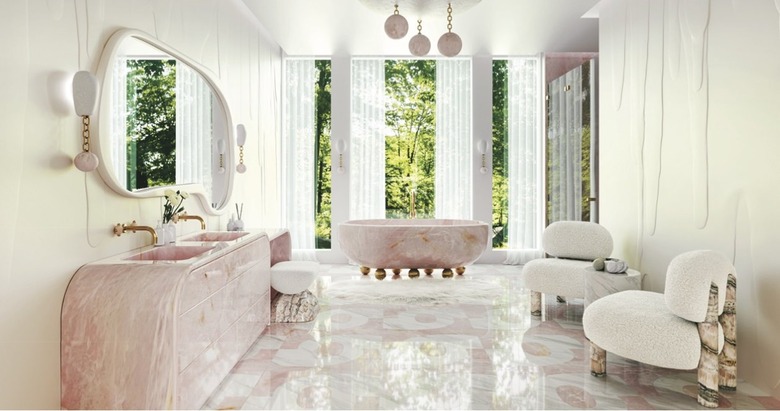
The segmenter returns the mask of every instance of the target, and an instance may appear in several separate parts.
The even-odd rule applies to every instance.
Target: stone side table
[[[641,290],[642,286],[642,279],[643,275],[638,271],[629,268],[626,273],[615,274],[604,271],[597,271],[592,267],[585,268],[585,293],[584,306],[586,307],[594,301],[600,298],[620,291],[629,290]]]

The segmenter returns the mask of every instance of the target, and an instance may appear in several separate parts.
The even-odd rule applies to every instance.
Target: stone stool
[[[271,287],[279,293],[271,301],[271,322],[278,323],[311,322],[319,312],[318,300],[308,289],[318,275],[319,269],[319,263],[310,261],[282,261],[271,267]]]

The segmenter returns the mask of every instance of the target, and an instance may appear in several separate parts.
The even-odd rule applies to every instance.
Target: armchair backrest
[[[605,258],[611,255],[613,248],[613,240],[608,230],[597,223],[581,221],[559,221],[551,224],[544,230],[542,238],[542,245],[545,252],[553,257],[583,260],[593,260],[597,258]]]
[[[667,307],[676,315],[692,322],[703,322],[706,316],[711,283],[717,284],[718,290],[718,315],[723,312],[726,299],[726,290],[729,273],[736,277],[734,266],[721,254],[711,250],[696,250],[677,255],[670,263],[667,270],[664,294]]]

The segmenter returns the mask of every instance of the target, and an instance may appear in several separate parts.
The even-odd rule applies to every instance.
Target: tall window
[[[399,60],[355,59],[352,64],[352,107],[350,149],[350,218],[471,218],[471,149],[471,61],[466,59],[428,60]]]
[[[315,191],[315,229],[316,249],[331,249],[331,243],[331,120],[331,60],[315,60],[315,67],[315,155],[316,173],[315,180],[316,184]]]
[[[493,67],[493,226],[495,235],[493,241],[494,248],[507,248],[507,263],[521,263],[541,256],[540,238],[542,227],[543,206],[542,197],[543,188],[541,167],[542,141],[541,86],[540,59],[536,58],[513,58],[504,60],[494,60]]]
[[[302,258],[313,258],[312,252],[316,248],[330,248],[331,232],[331,195],[330,138],[331,122],[330,97],[331,67],[330,60],[290,59],[285,62],[285,95],[283,113],[285,127],[283,138],[284,187],[286,191],[284,196],[283,219],[286,226],[290,227],[294,250],[302,250],[303,255],[295,256]]]
[[[388,133],[385,140],[386,218],[434,218],[435,181],[436,109],[436,60],[386,60],[385,67],[386,109],[385,118]]]

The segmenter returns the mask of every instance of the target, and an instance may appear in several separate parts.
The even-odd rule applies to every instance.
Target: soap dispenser
[[[234,215],[232,215],[227,224],[227,231],[234,231],[235,229]]]

